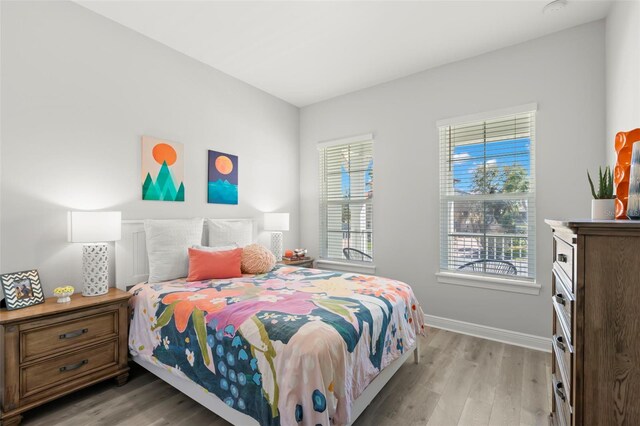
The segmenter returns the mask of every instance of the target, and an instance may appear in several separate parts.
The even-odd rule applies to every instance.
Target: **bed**
[[[411,355],[418,361],[418,336],[424,329],[422,312],[409,286],[399,281],[370,276],[280,265],[267,274],[249,275],[234,279],[187,282],[183,279],[151,284],[140,283],[132,287],[129,348],[134,361],[228,421],[237,425],[352,424],[384,385]],[[118,278],[121,287],[144,276],[145,265],[139,224],[127,223],[129,229],[123,225],[123,240],[117,249]]]

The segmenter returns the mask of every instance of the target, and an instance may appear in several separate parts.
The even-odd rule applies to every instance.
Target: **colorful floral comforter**
[[[281,266],[266,274],[227,280],[188,282],[178,280],[156,284],[139,284],[132,289],[131,306],[133,310],[129,341],[130,352],[156,364],[161,364],[179,376],[188,378],[232,407],[254,418],[262,425],[324,424],[349,424],[351,404],[381,370],[415,344],[417,334],[423,331],[423,314],[410,287],[402,282],[376,277]]]

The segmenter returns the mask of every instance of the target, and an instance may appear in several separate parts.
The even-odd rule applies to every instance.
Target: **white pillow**
[[[227,251],[236,249],[239,247],[235,244],[231,244],[233,245],[220,246],[212,247],[199,245],[195,245],[190,248],[198,250],[202,251],[211,252]]]
[[[207,219],[208,233],[208,245],[212,247],[232,245],[234,244],[241,248],[252,243],[253,243],[253,222],[250,220],[234,220],[212,219]]]
[[[198,219],[176,220],[145,220],[146,245],[149,262],[149,283],[159,282],[186,277],[188,273],[188,248],[202,243],[203,225],[203,218]]]

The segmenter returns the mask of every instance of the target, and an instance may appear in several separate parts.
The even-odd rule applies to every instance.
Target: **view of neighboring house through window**
[[[479,121],[439,126],[441,169],[441,270],[475,274],[485,274],[529,280],[535,279],[535,200],[534,172],[535,111],[531,111]]]
[[[360,137],[319,145],[320,169],[320,249],[321,259],[373,262],[373,223],[372,219],[373,183],[373,141],[370,134],[365,137]]]

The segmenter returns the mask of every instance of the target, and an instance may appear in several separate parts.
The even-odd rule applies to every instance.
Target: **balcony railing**
[[[472,261],[481,260],[497,260],[510,262],[516,267],[518,276],[529,276],[528,235],[523,234],[474,233],[468,232],[448,233],[448,269],[453,270],[457,269]],[[500,273],[488,270],[487,273]]]
[[[332,259],[347,260],[344,254],[344,249],[349,248],[357,250],[367,255],[370,258],[364,257],[360,260],[371,263],[373,255],[372,238],[373,233],[371,230],[349,231],[346,230],[336,231],[331,230],[327,232],[327,258]]]

